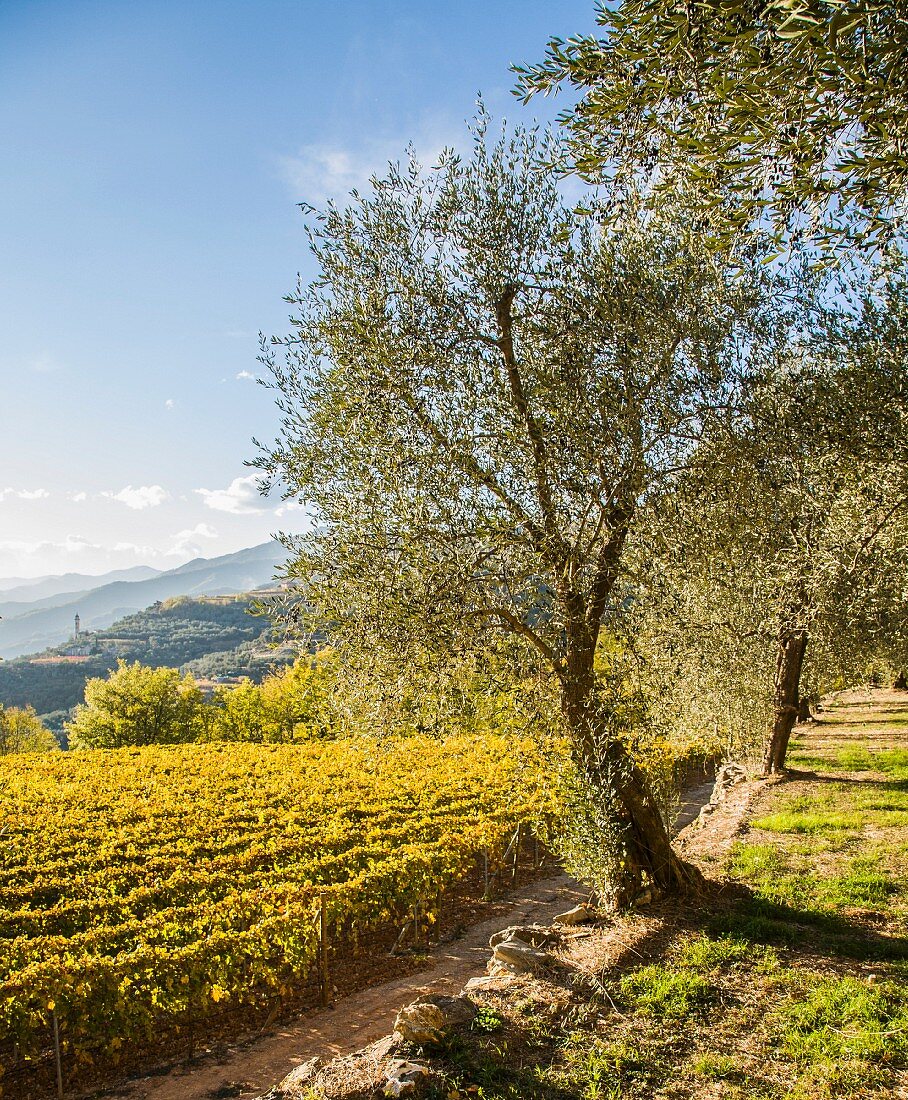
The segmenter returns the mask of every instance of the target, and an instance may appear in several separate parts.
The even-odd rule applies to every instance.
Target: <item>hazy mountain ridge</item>
[[[40,576],[32,578],[0,578],[0,607],[5,603],[25,603],[51,599],[71,593],[86,591],[117,581],[140,581],[160,575],[162,571],[149,566],[141,565],[107,572],[99,575],[72,573]]]
[[[270,542],[212,559],[196,559],[172,570],[141,580],[116,580],[76,593],[60,594],[59,598],[45,597],[30,603],[11,601],[14,611],[0,609],[5,618],[0,623],[0,656],[8,658],[39,651],[63,643],[72,635],[74,618],[78,612],[83,630],[101,630],[125,615],[139,611],[159,601],[178,596],[227,595],[245,592],[270,584],[277,566],[286,559],[286,550],[276,542]]]

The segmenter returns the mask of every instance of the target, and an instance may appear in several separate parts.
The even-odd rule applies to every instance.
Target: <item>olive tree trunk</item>
[[[777,774],[783,772],[791,733],[799,714],[799,686],[808,637],[805,628],[782,632],[779,639],[774,686],[774,712],[771,738],[764,757],[763,768],[764,774]]]
[[[666,894],[691,892],[705,883],[699,870],[681,860],[674,851],[666,824],[645,773],[632,759],[624,743],[612,735],[597,700],[593,677],[562,681],[562,712],[571,736],[578,764],[596,794],[612,808],[623,846],[623,864],[614,888],[616,906],[625,908],[649,884]]]

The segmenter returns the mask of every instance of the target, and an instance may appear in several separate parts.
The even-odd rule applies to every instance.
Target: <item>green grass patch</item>
[[[902,892],[902,884],[877,859],[863,855],[847,856],[840,854],[836,864],[839,873],[823,875],[804,866],[810,857],[787,860],[784,850],[766,845],[752,845],[741,843],[733,851],[728,870],[735,878],[748,884],[757,899],[797,911],[808,921],[812,914],[821,914],[854,907],[885,911]]]
[[[643,1014],[657,1016],[661,1019],[681,1020],[706,1008],[715,1001],[717,991],[707,979],[694,971],[677,969],[669,966],[651,965],[639,969],[621,979],[621,990],[625,999],[634,1010]]]
[[[784,810],[754,820],[751,824],[753,828],[765,831],[785,833],[799,833],[811,835],[848,830],[856,830],[862,827],[862,816],[856,812],[809,812],[794,810]]]
[[[897,780],[908,780],[908,749],[899,747],[875,750],[863,745],[847,745],[818,754],[810,752],[802,742],[794,742],[789,753],[790,762],[800,768],[815,770],[846,771],[861,772],[865,771],[880,773]]]
[[[839,1095],[864,1087],[884,1084],[892,1070],[908,1065],[908,993],[904,986],[889,982],[873,983],[848,976],[797,973],[790,976],[792,993],[776,1014],[772,1025],[779,1035],[781,1052],[800,1068],[801,1079],[794,1095],[814,1096]]]
[[[713,1080],[727,1079],[739,1076],[736,1060],[731,1057],[708,1052],[694,1060],[691,1068],[696,1075]]]

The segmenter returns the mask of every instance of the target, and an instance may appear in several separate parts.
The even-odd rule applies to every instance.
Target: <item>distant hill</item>
[[[196,598],[183,596],[169,599],[123,618],[101,631],[83,633],[80,638],[35,654],[0,663],[0,704],[7,706],[33,706],[41,716],[67,711],[82,701],[85,682],[90,677],[104,676],[122,659],[154,667],[179,667],[202,679],[226,679],[244,676],[260,681],[274,665],[293,661],[295,651],[273,649],[271,621],[265,616],[250,614],[256,598],[250,593],[240,595]],[[48,723],[56,729],[66,716],[59,713]]]
[[[31,578],[0,578],[0,614],[6,614],[1,607],[10,601],[22,603],[59,597],[92,589],[117,581],[131,581],[144,580],[158,575],[162,572],[149,566],[135,566],[98,575],[71,573]]]
[[[30,602],[13,600],[0,607],[0,656],[8,659],[59,645],[72,636],[75,615],[79,614],[83,631],[104,630],[119,618],[175,596],[228,595],[247,592],[269,584],[278,565],[286,559],[286,550],[274,541],[259,546],[211,559],[196,559],[180,567],[142,579],[110,581],[99,586],[67,594],[62,603],[57,596],[43,596]],[[17,597],[23,591],[13,589]]]

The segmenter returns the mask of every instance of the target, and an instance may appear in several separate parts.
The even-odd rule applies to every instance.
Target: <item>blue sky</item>
[[[155,0],[106,2],[91,0],[5,0],[0,5],[0,371],[3,410],[0,438],[0,577],[69,571],[95,572],[142,562],[162,568],[248,546],[301,522],[298,514],[256,497],[244,460],[253,457],[252,435],[267,440],[277,428],[270,394],[255,383],[257,332],[285,332],[288,308],[282,300],[300,273],[311,276],[297,202],[341,195],[413,143],[426,160],[446,144],[460,144],[479,91],[496,118],[551,117],[562,103],[542,100],[524,109],[511,95],[510,62],[539,60],[549,37],[594,29],[593,0],[464,0],[460,2]]]

